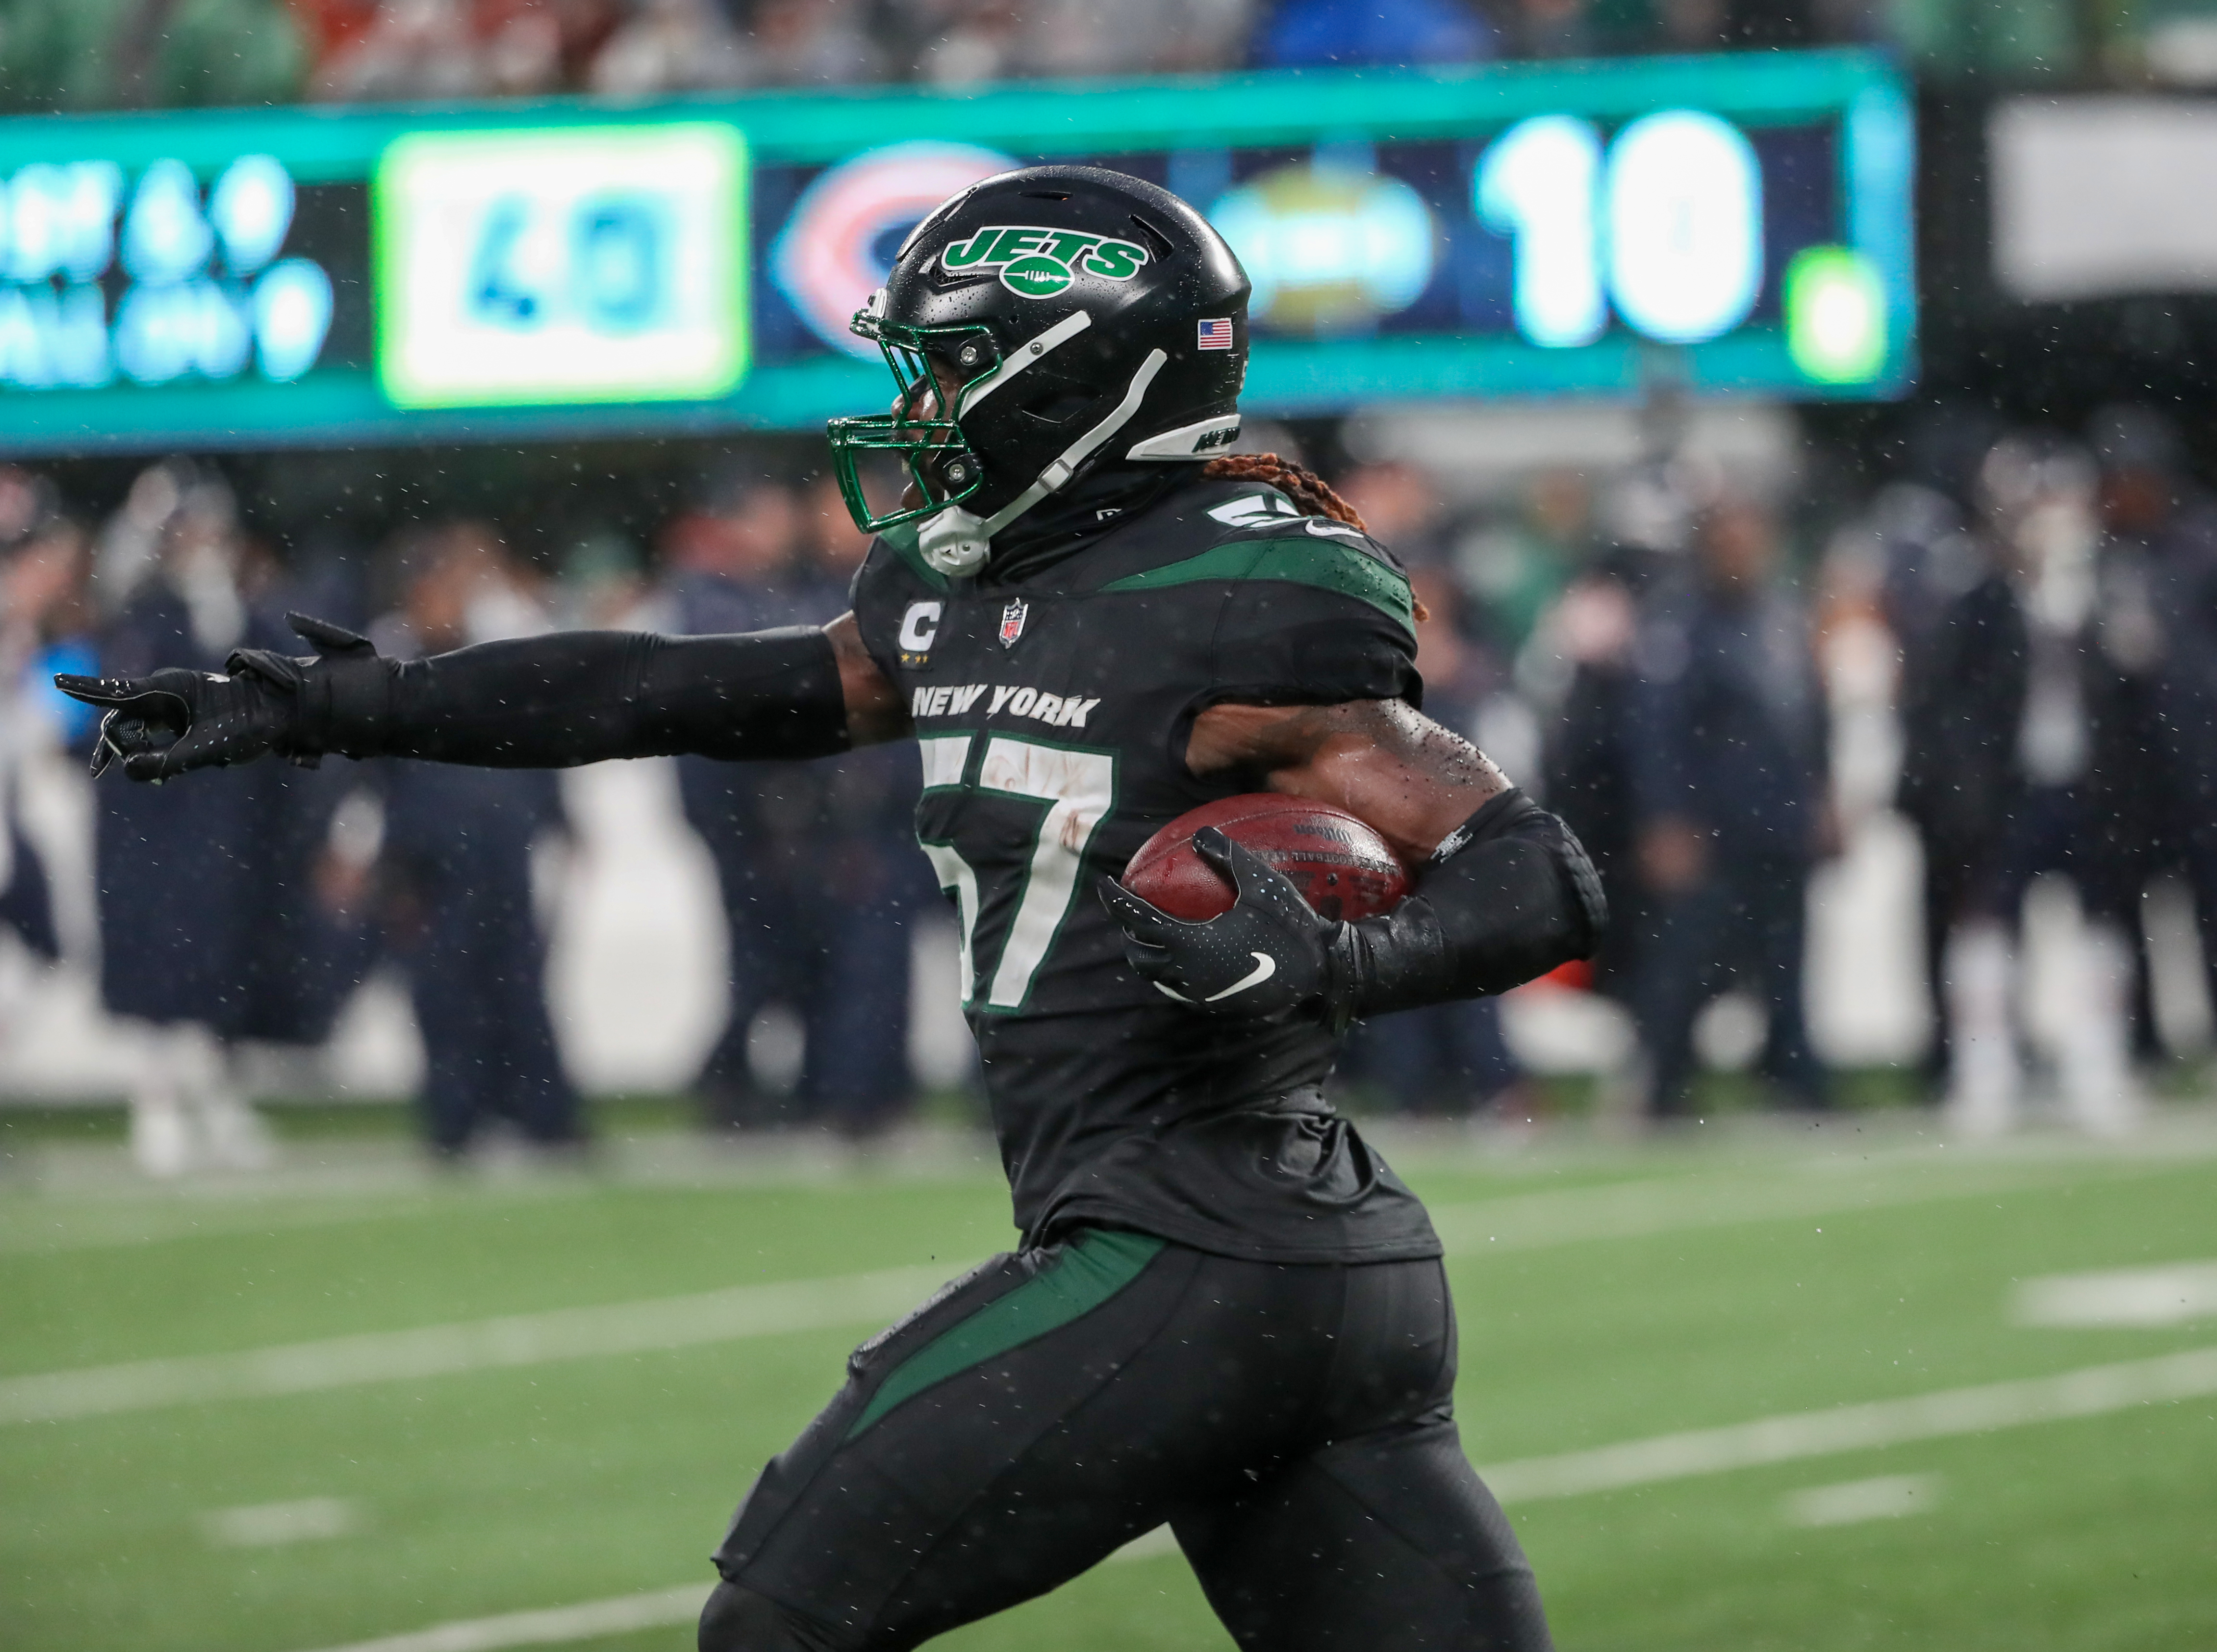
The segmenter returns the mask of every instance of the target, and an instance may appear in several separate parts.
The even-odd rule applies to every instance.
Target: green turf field
[[[72,1176],[0,1183],[0,1644],[11,1652],[309,1652],[464,1623],[390,1652],[465,1652],[531,1643],[641,1652],[691,1645],[679,1616],[708,1578],[704,1558],[750,1476],[832,1390],[846,1351],[924,1281],[1006,1243],[1004,1193],[989,1165],[780,1173],[668,1142],[595,1176],[430,1183],[349,1142],[263,1185],[147,1192],[79,1154]],[[1448,1238],[1463,1331],[1461,1415],[1469,1451],[1501,1478],[1565,1649],[1708,1652],[2217,1648],[2217,1359],[2171,1358],[2217,1346],[2217,1300],[2140,1306],[2144,1325],[2026,1327],[2011,1311],[2022,1280],[2217,1259],[2217,1135],[2190,1117],[2130,1150],[1943,1148],[1899,1123],[1646,1150],[1562,1144],[1491,1159],[1459,1144],[1395,1150]],[[1123,1556],[1042,1601],[938,1643],[966,1652],[1225,1648],[1180,1558]],[[1874,1431],[1841,1442],[1838,1415],[1751,1433],[1731,1426],[1846,1406]],[[2043,1388],[2019,1382],[2107,1365],[2123,1371]],[[1689,1432],[1691,1439],[1628,1454],[1596,1449]],[[1884,1403],[1973,1389],[1937,1408]]]

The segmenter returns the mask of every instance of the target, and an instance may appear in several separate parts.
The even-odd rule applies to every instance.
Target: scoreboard
[[[1045,160],[1092,160],[1158,181],[1201,207],[1237,251],[1255,283],[1249,408],[1284,414],[1436,398],[1631,395],[1661,377],[1698,394],[1872,399],[1900,395],[1914,377],[1913,123],[1905,83],[1886,58],[1856,51],[1413,70],[1343,71],[932,92],[900,89],[621,106],[575,102],[436,108],[303,109],[0,120],[0,453],[354,444],[805,427],[884,401],[876,351],[844,330],[913,224],[942,199],[992,172]]]

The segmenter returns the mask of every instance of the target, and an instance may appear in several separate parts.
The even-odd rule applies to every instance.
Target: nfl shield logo
[[[999,630],[999,640],[1004,647],[1013,647],[1022,635],[1028,614],[1028,603],[1022,599],[1015,599],[1007,603],[1002,615]]]

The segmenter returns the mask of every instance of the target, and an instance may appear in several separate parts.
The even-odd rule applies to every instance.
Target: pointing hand
[[[277,750],[312,765],[315,753],[287,751],[299,726],[299,691],[305,669],[321,658],[370,654],[368,640],[319,621],[293,615],[293,628],[316,647],[317,657],[298,659],[262,650],[235,650],[221,674],[170,667],[133,679],[59,675],[54,679],[59,690],[103,712],[91,766],[96,777],[119,758],[129,779],[157,783],[201,767],[229,765]]]

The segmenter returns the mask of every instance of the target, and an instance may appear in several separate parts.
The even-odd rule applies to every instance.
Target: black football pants
[[[1133,1233],[1090,1229],[1052,1247],[997,1258],[856,1352],[843,1390],[756,1482],[714,1559],[725,1580],[702,1618],[703,1652],[867,1652],[905,1648],[1050,1590],[1166,1521],[1232,1637],[1244,1649],[1542,1652],[1551,1644],[1530,1570],[1503,1514],[1462,1453],[1450,1410],[1456,1338],[1443,1270],[1434,1259],[1361,1265],[1280,1265],[1220,1258]]]

